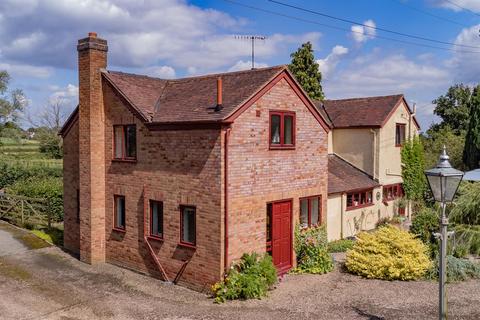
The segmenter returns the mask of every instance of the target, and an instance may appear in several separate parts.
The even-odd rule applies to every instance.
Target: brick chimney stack
[[[101,76],[101,70],[107,66],[107,41],[99,38],[95,32],[90,32],[87,37],[79,40],[77,45],[78,57],[79,91],[79,156],[80,212],[80,260],[91,264],[105,262],[105,142],[104,111]]]

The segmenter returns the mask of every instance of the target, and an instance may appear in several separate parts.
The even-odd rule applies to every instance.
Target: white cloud
[[[55,90],[54,92],[50,94],[49,99],[50,103],[58,101],[62,101],[63,103],[67,105],[76,104],[78,101],[78,86],[76,86],[72,84],[68,84],[66,87],[60,88],[57,86],[51,86],[50,88]]]
[[[433,4],[441,7],[450,9],[458,12],[464,10],[461,7],[471,10],[475,12],[480,12],[480,1],[478,0],[456,0],[452,1],[440,0],[432,0]]]
[[[5,0],[0,2],[0,11],[3,17],[0,28],[0,51],[6,62],[23,63],[72,69],[76,67],[76,56],[75,45],[78,38],[85,36],[90,31],[96,31],[99,36],[109,41],[109,64],[117,67],[144,68],[155,65],[168,66],[176,70],[183,69],[199,73],[228,68],[238,61],[246,59],[250,54],[250,42],[235,39],[233,35],[241,32],[247,21],[242,18],[237,18],[218,10],[201,8],[182,0],[135,1],[121,0],[41,0]],[[316,42],[321,34],[313,32],[302,34],[269,34],[267,40],[256,42],[256,58],[265,59],[274,56],[308,40]],[[172,70],[159,69],[150,71],[172,76]]]
[[[353,25],[351,28],[352,33],[351,33],[354,40],[358,43],[362,43],[374,38],[376,34],[376,29],[374,29],[376,26],[375,22],[370,19],[362,23],[366,26],[360,25]]]
[[[53,72],[52,68],[48,67],[43,67],[20,64],[0,63],[0,70],[5,70],[9,72],[9,74],[15,78],[21,76],[25,77],[26,76],[36,78],[47,78],[51,76]]]
[[[331,52],[326,58],[317,60],[315,61],[319,64],[319,68],[322,73],[322,75],[324,79],[328,78],[333,71],[334,71],[342,56],[346,55],[349,51],[349,49],[340,45],[336,45],[332,50]]]
[[[452,72],[456,81],[470,83],[479,83],[480,67],[479,63],[480,59],[480,49],[473,49],[456,47],[455,49],[457,50],[454,54],[452,59],[448,61],[448,65]],[[471,27],[463,29],[455,39],[455,44],[472,46],[476,46],[480,47],[480,37],[478,36],[479,32],[480,24]]]
[[[250,70],[252,66],[252,65],[251,61],[247,61],[239,60],[233,66],[228,69],[229,72],[235,71]],[[255,68],[259,68],[268,67],[268,64],[260,62],[255,62]]]
[[[337,98],[344,97],[376,95],[382,95],[412,91],[427,91],[448,85],[450,78],[448,70],[422,62],[421,64],[401,54],[395,54],[386,56],[382,56],[378,54],[369,54],[355,59],[345,68],[326,81],[325,85],[327,94]]]
[[[170,79],[175,78],[176,74],[175,69],[169,66],[149,66],[151,67],[147,67],[140,69],[139,73],[154,77],[156,77],[164,79]]]

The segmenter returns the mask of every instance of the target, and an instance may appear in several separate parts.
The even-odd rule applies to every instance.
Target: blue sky
[[[266,36],[267,40],[257,43],[256,59],[259,67],[289,63],[289,56],[302,42],[310,41],[314,44],[315,55],[324,76],[323,85],[327,99],[404,93],[410,104],[417,103],[419,120],[424,130],[434,121],[432,100],[445,92],[450,85],[459,82],[470,84],[478,83],[480,71],[480,0],[326,0],[318,1],[278,0],[282,2],[369,25],[456,44],[450,45],[422,41],[334,20],[286,7],[264,0],[233,0],[238,3],[314,22],[310,23],[263,12],[221,0],[199,1],[162,0],[150,1],[124,0],[1,0],[0,5],[0,69],[7,69],[13,77],[11,87],[23,89],[29,100],[28,114],[33,118],[42,113],[45,105],[60,98],[67,114],[78,101],[76,62],[76,41],[92,30],[109,41],[109,68],[167,78],[250,68],[250,45],[248,41],[235,39],[234,35],[258,34]],[[387,37],[448,49],[442,50],[380,39]],[[318,25],[325,24],[334,28]]]

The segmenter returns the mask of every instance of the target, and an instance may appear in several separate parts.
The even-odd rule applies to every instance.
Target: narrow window
[[[396,127],[396,132],[395,145],[398,147],[402,146],[404,143],[406,138],[405,134],[406,134],[405,130],[406,126],[405,124],[398,124],[397,122]]]
[[[272,111],[270,114],[270,148],[275,148],[279,149],[283,148],[292,149],[295,145],[295,113],[291,112],[287,112]]]
[[[347,195],[347,210],[351,210],[353,209],[360,208],[372,205],[373,203],[373,190],[364,190],[362,191],[355,192],[349,193]]]
[[[196,208],[191,206],[181,206],[181,243],[196,246],[196,216]]]
[[[300,199],[300,223],[301,227],[309,227],[319,225],[321,222],[321,198],[322,197],[318,196],[311,197],[305,198]]]
[[[125,230],[125,196],[115,195],[114,198],[114,229],[123,230]]]
[[[77,207],[76,210],[76,214],[77,222],[80,222],[80,191],[78,188],[76,191],[76,203]]]
[[[132,160],[136,159],[136,125],[115,125],[114,128],[114,158],[121,160]]]
[[[272,205],[270,202],[267,206],[266,226],[266,249],[267,253],[272,254]]]
[[[150,201],[150,235],[153,237],[159,238],[163,238],[163,203],[158,201]]]

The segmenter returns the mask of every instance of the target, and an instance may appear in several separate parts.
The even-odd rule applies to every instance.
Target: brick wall
[[[228,166],[229,176],[229,261],[240,258],[243,253],[252,251],[265,252],[266,238],[266,202],[288,199],[293,199],[293,219],[295,225],[299,220],[299,198],[305,196],[322,195],[322,216],[326,214],[328,168],[327,149],[327,134],[286,81],[281,80],[252,106],[236,119],[232,127],[229,144]],[[296,150],[269,150],[269,110],[295,111],[296,115]]]
[[[77,192],[79,188],[79,142],[78,138],[79,128],[77,119],[73,124],[64,138],[63,143],[63,150],[64,154],[63,163],[63,178],[64,192],[63,196],[64,200],[64,247],[72,252],[79,253],[80,244],[79,243],[79,231]]]
[[[147,199],[163,201],[164,207],[164,241],[150,241],[169,278],[173,279],[182,266],[184,260],[192,258],[181,279],[187,286],[200,289],[219,280],[222,272],[221,201],[221,137],[219,129],[203,130],[186,130],[150,131],[131,113],[109,86],[104,86],[105,112],[105,141],[110,141],[106,145],[105,153],[106,183],[106,221],[105,226],[107,247],[106,254],[107,261],[113,263],[160,276],[159,272],[144,242],[143,235],[143,223],[144,202],[143,191],[145,186]],[[113,124],[137,124],[137,163],[112,162],[113,146]],[[196,205],[196,249],[190,249],[179,245],[180,233],[180,205]],[[126,203],[126,233],[113,231],[113,194],[125,195]]]

